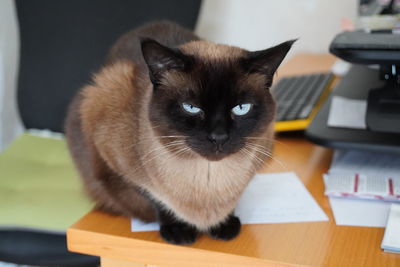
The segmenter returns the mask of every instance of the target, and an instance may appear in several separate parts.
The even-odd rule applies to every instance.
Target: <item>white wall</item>
[[[329,45],[335,34],[341,31],[340,27],[341,19],[346,18],[354,21],[357,13],[358,0],[204,0],[196,31],[200,36],[212,41],[234,45],[252,50],[264,49],[290,39],[299,38],[294,47],[292,54],[300,52],[327,53]]]
[[[17,26],[17,22],[13,0],[0,0],[0,151],[4,149],[16,136],[22,132],[22,125],[20,121],[16,106],[16,79],[19,45]]]

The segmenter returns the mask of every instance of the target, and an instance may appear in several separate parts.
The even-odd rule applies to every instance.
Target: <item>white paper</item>
[[[255,176],[253,180],[243,194],[236,208],[236,213],[245,224],[280,223],[298,222],[319,221],[326,221],[328,218],[294,172],[289,173],[261,174]]]
[[[236,209],[235,213],[240,219],[243,225],[244,224],[290,223],[297,222],[322,221],[326,221],[329,219],[293,171],[286,173],[259,174],[251,181],[240,199]],[[135,232],[158,230],[160,225],[153,223],[151,225],[145,224],[136,219],[132,219],[131,230]]]
[[[154,231],[159,230],[159,224],[156,222],[146,223],[141,221],[137,219],[132,219],[131,222],[131,231],[134,232],[139,232]]]
[[[337,150],[334,155],[334,159],[328,174],[336,174],[349,173],[353,174],[357,173],[369,176],[386,177],[396,177],[400,178],[400,154],[394,154],[375,152],[362,151],[352,150]]]
[[[347,98],[339,96],[333,96],[331,103],[330,108],[327,125],[331,127],[337,127],[357,129],[366,129],[366,116],[367,104],[366,100],[360,100]]]
[[[400,177],[365,175],[360,174],[356,173],[340,173],[324,175],[325,191],[325,195],[339,197],[351,197],[378,200],[392,201],[399,202],[400,200]]]
[[[385,227],[386,225],[391,203],[389,202],[369,200],[356,199],[342,198],[330,197],[329,200],[334,216],[336,224],[339,225],[355,226],[376,227]]]
[[[389,216],[384,236],[381,247],[386,251],[393,252],[400,252],[400,205],[398,204],[392,204],[390,210]]]

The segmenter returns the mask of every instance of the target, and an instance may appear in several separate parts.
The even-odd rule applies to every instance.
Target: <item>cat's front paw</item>
[[[230,240],[234,238],[239,234],[241,226],[241,222],[240,222],[239,218],[233,215],[229,215],[228,219],[224,222],[215,227],[211,228],[208,232],[211,237],[215,239],[225,240],[226,241]]]
[[[160,230],[160,234],[162,238],[166,241],[170,243],[182,245],[186,245],[194,243],[197,239],[198,233],[197,229],[192,226],[188,225],[189,224],[175,222],[175,223],[162,224]]]

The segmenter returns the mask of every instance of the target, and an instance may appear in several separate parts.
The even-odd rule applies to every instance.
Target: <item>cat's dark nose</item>
[[[227,132],[223,130],[216,130],[209,133],[208,138],[208,139],[218,147],[218,149],[221,149],[223,145],[229,138],[229,136]]]

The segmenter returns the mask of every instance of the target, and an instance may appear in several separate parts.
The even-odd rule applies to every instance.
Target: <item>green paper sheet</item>
[[[29,228],[41,230],[65,232],[67,228],[85,214],[92,209],[93,205],[83,192],[82,185],[68,152],[65,140],[39,137],[27,134],[23,134],[12,143],[0,156],[0,228]]]

